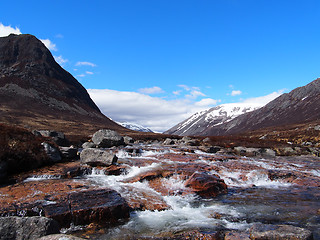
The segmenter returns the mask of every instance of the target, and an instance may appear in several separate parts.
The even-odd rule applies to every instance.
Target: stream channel
[[[254,223],[273,224],[287,224],[312,230],[315,239],[320,239],[320,163],[319,158],[311,156],[276,157],[267,159],[229,156],[214,154],[210,154],[197,150],[191,151],[181,148],[172,148],[160,146],[144,146],[144,148],[132,154],[125,150],[118,150],[119,164],[127,165],[127,172],[118,176],[104,175],[102,170],[94,169],[92,173],[84,176],[94,185],[112,188],[117,191],[126,199],[135,198],[148,201],[154,197],[155,203],[159,199],[169,206],[166,210],[137,210],[132,212],[129,220],[117,226],[90,233],[74,232],[70,228],[64,231],[81,236],[85,235],[91,239],[122,239],[145,238],[196,229],[207,232],[235,230],[241,232],[247,231]],[[205,199],[188,192],[185,186],[186,172],[204,172],[217,175],[224,180],[228,187],[228,193],[220,195],[214,198]],[[136,181],[128,181],[153,171],[169,171],[174,172],[153,182],[148,180]]]

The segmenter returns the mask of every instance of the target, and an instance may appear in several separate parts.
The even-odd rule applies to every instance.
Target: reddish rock
[[[227,232],[225,235],[224,240],[250,240],[250,234],[248,233],[242,232],[238,232],[230,231],[232,232]]]
[[[195,193],[202,197],[206,198],[215,197],[220,194],[227,193],[227,186],[224,182],[219,176],[215,175],[211,175],[204,173],[193,173],[190,178],[186,181],[185,186],[192,189]]]
[[[126,200],[130,208],[134,210],[147,210],[156,211],[154,210],[160,211],[169,209],[170,207],[165,201],[162,196],[154,192],[149,190],[141,189],[130,186],[127,187],[128,194],[123,194],[123,196]]]
[[[312,232],[306,229],[301,228],[289,225],[279,225],[263,224],[257,223],[252,226],[249,231],[250,231],[250,239],[255,240],[271,240],[276,239],[297,240],[309,240],[313,239],[313,237]]]
[[[43,215],[54,219],[59,222],[61,226],[69,226],[71,222],[78,224],[88,224],[92,222],[107,221],[116,221],[121,218],[128,218],[130,210],[126,202],[118,193],[113,190],[107,189],[101,189],[93,187],[87,187],[91,184],[87,181],[79,181],[59,179],[60,180],[45,180],[41,181],[25,182],[6,187],[0,188],[0,211],[2,215],[21,215],[26,216]]]
[[[89,190],[78,192],[74,192],[69,195],[70,213],[71,211],[73,223],[76,225],[81,225],[90,223],[95,222],[109,221],[114,222],[118,220],[118,219],[129,218],[129,208],[125,200],[116,191],[109,189],[99,189],[95,190]]]

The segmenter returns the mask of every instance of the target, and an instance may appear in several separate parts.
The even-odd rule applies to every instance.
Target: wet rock
[[[234,147],[235,152],[240,155],[243,156],[247,156],[252,157],[257,156],[261,156],[261,149],[257,148],[249,148],[238,146],[240,147]]]
[[[206,231],[195,230],[191,231],[187,231],[182,233],[171,234],[167,234],[167,236],[162,236],[164,237],[159,239],[178,240],[183,240],[187,239],[200,240],[204,239],[207,240],[216,240],[221,239],[220,234],[218,231]]]
[[[185,183],[185,186],[190,188],[197,194],[202,197],[206,198],[215,197],[220,194],[227,193],[227,186],[224,182],[219,176],[215,175],[211,175],[204,173],[193,173],[190,177]]]
[[[297,177],[294,173],[290,171],[276,170],[268,170],[268,178],[273,181],[281,179],[282,180],[286,180],[286,182],[293,182]]]
[[[126,200],[129,206],[132,210],[144,210],[157,211],[161,211],[169,209],[170,207],[165,201],[162,196],[158,194],[153,191],[128,186],[127,190],[125,190],[129,192],[124,193],[123,196]]]
[[[109,166],[117,162],[117,157],[115,154],[108,151],[99,149],[87,148],[88,149],[83,149],[80,154],[80,160],[82,164],[86,164],[94,167],[97,166]]]
[[[194,146],[199,145],[199,141],[195,139],[189,138],[191,137],[184,136],[180,141],[183,145],[192,146]]]
[[[313,239],[312,232],[306,229],[301,228],[289,225],[276,225],[262,224],[258,223],[260,224],[255,224],[251,227],[249,231],[250,233],[250,239],[257,240],[272,240],[276,239],[297,240],[309,240]]]
[[[41,237],[47,235],[52,234],[59,233],[60,227],[58,223],[54,220],[49,218],[36,216],[37,217],[0,217],[0,240],[33,240]]]
[[[120,219],[129,217],[129,208],[126,202],[116,191],[108,189],[101,189],[90,186],[90,182],[78,180],[65,180],[59,179],[57,180],[46,180],[30,182],[25,182],[1,188],[0,191],[0,211],[1,215],[9,215],[36,216],[41,214],[45,216],[56,220],[62,227],[69,227],[71,222],[75,224],[88,224],[92,222],[106,221],[111,222],[115,222]]]
[[[73,160],[78,158],[78,149],[73,147],[59,147],[61,154],[62,158],[66,160]]]
[[[124,142],[126,145],[133,144],[134,143],[134,139],[128,136],[125,136],[124,138]]]
[[[250,234],[245,232],[238,232],[233,231],[229,232],[226,232],[225,235],[224,240],[250,240]]]
[[[282,156],[291,156],[296,155],[296,151],[291,147],[285,147],[281,148],[278,148],[276,149],[277,153],[277,155]]]
[[[44,149],[44,150],[52,162],[52,163],[56,163],[61,161],[62,160],[60,152],[61,151],[57,148],[48,143],[44,142],[43,141],[42,145]]]
[[[118,219],[129,218],[129,208],[125,200],[116,191],[108,189],[100,189],[96,190],[91,190],[79,192],[74,192],[69,195],[69,199],[70,209],[71,210],[73,223],[77,225],[81,225],[91,223],[98,223],[103,221],[107,221],[116,222]]]
[[[89,148],[95,148],[96,146],[97,145],[92,142],[86,142],[82,144],[82,148],[84,149]]]
[[[201,146],[197,148],[200,148],[198,149],[204,152],[211,153],[216,153],[221,150],[221,147],[217,146]]]
[[[274,157],[276,156],[276,152],[274,150],[267,148],[265,149],[261,149],[261,155],[264,157]]]
[[[164,140],[163,145],[174,145],[175,143],[175,141],[173,139],[169,138],[168,138]]]
[[[70,144],[68,140],[66,138],[64,134],[65,133],[55,131],[47,130],[39,130],[41,131],[34,130],[33,133],[34,135],[39,136],[48,137],[52,139],[58,146],[69,146]]]
[[[46,236],[36,239],[39,240],[84,240],[83,238],[79,238],[71,235],[61,234],[53,234],[51,235]]]
[[[109,147],[124,145],[124,138],[121,136],[115,131],[106,129],[102,129],[93,134],[92,140],[98,147],[103,148],[111,148]]]

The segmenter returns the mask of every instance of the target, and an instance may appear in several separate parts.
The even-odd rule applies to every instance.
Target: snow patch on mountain
[[[151,129],[147,128],[135,123],[125,122],[116,122],[120,125],[124,127],[135,131],[146,132],[154,132]]]
[[[210,126],[215,126],[223,124],[230,121],[238,116],[243,114],[257,109],[262,107],[264,105],[257,103],[229,103],[227,104],[223,104],[209,109],[204,111],[198,112],[194,114],[189,118],[182,122],[165,132],[165,133],[181,135],[183,136],[190,135],[200,135],[201,132]]]

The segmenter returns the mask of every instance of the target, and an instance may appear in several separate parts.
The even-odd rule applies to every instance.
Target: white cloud
[[[208,109],[218,101],[211,99],[205,99],[198,102],[194,102],[186,99],[174,100],[167,100],[160,98],[147,95],[142,93],[118,91],[106,89],[87,89],[91,97],[99,107],[104,114],[116,121],[123,122],[127,121],[136,123],[146,127],[148,127],[154,131],[162,132],[170,128],[189,117],[196,112]]]
[[[154,94],[161,93],[165,92],[159,87],[155,86],[150,88],[145,88],[139,89],[139,92],[145,94]]]
[[[182,90],[179,90],[171,92],[175,95],[180,95],[181,91]]]
[[[275,92],[273,92],[267,95],[259,97],[254,98],[250,98],[243,100],[242,101],[242,102],[247,103],[255,103],[263,105],[265,105],[276,98],[283,94],[283,93],[285,90],[286,89],[282,89]]]
[[[96,64],[89,62],[78,62],[77,61],[76,66],[87,66],[96,67]]]
[[[64,64],[68,62],[68,60],[63,58],[61,55],[59,56],[54,56],[54,58],[56,61],[57,62],[61,65],[63,66]]]
[[[231,96],[235,96],[243,94],[242,93],[242,91],[238,90],[234,90],[231,92]]]
[[[4,26],[1,22],[0,24],[0,37],[4,37],[10,35],[11,33],[16,34],[22,34],[19,28],[18,27],[14,28],[13,28],[10,26]]]
[[[221,102],[221,100],[217,100],[210,98],[207,98],[203,99],[195,103],[196,107],[197,106],[207,107],[215,105],[220,102]]]
[[[190,87],[189,87],[186,85],[180,84],[182,85],[178,85],[178,87],[182,88],[187,91],[190,91]]]
[[[90,71],[86,71],[86,74],[91,75],[95,74],[94,73]]]
[[[85,74],[80,74],[78,75],[76,76],[78,77],[85,77]]]
[[[205,94],[197,90],[191,90],[189,94],[186,95],[186,97],[191,99],[195,99],[200,96],[206,96]]]
[[[40,39],[45,46],[51,51],[57,51],[56,44],[54,44],[50,41],[52,40],[46,39]]]

